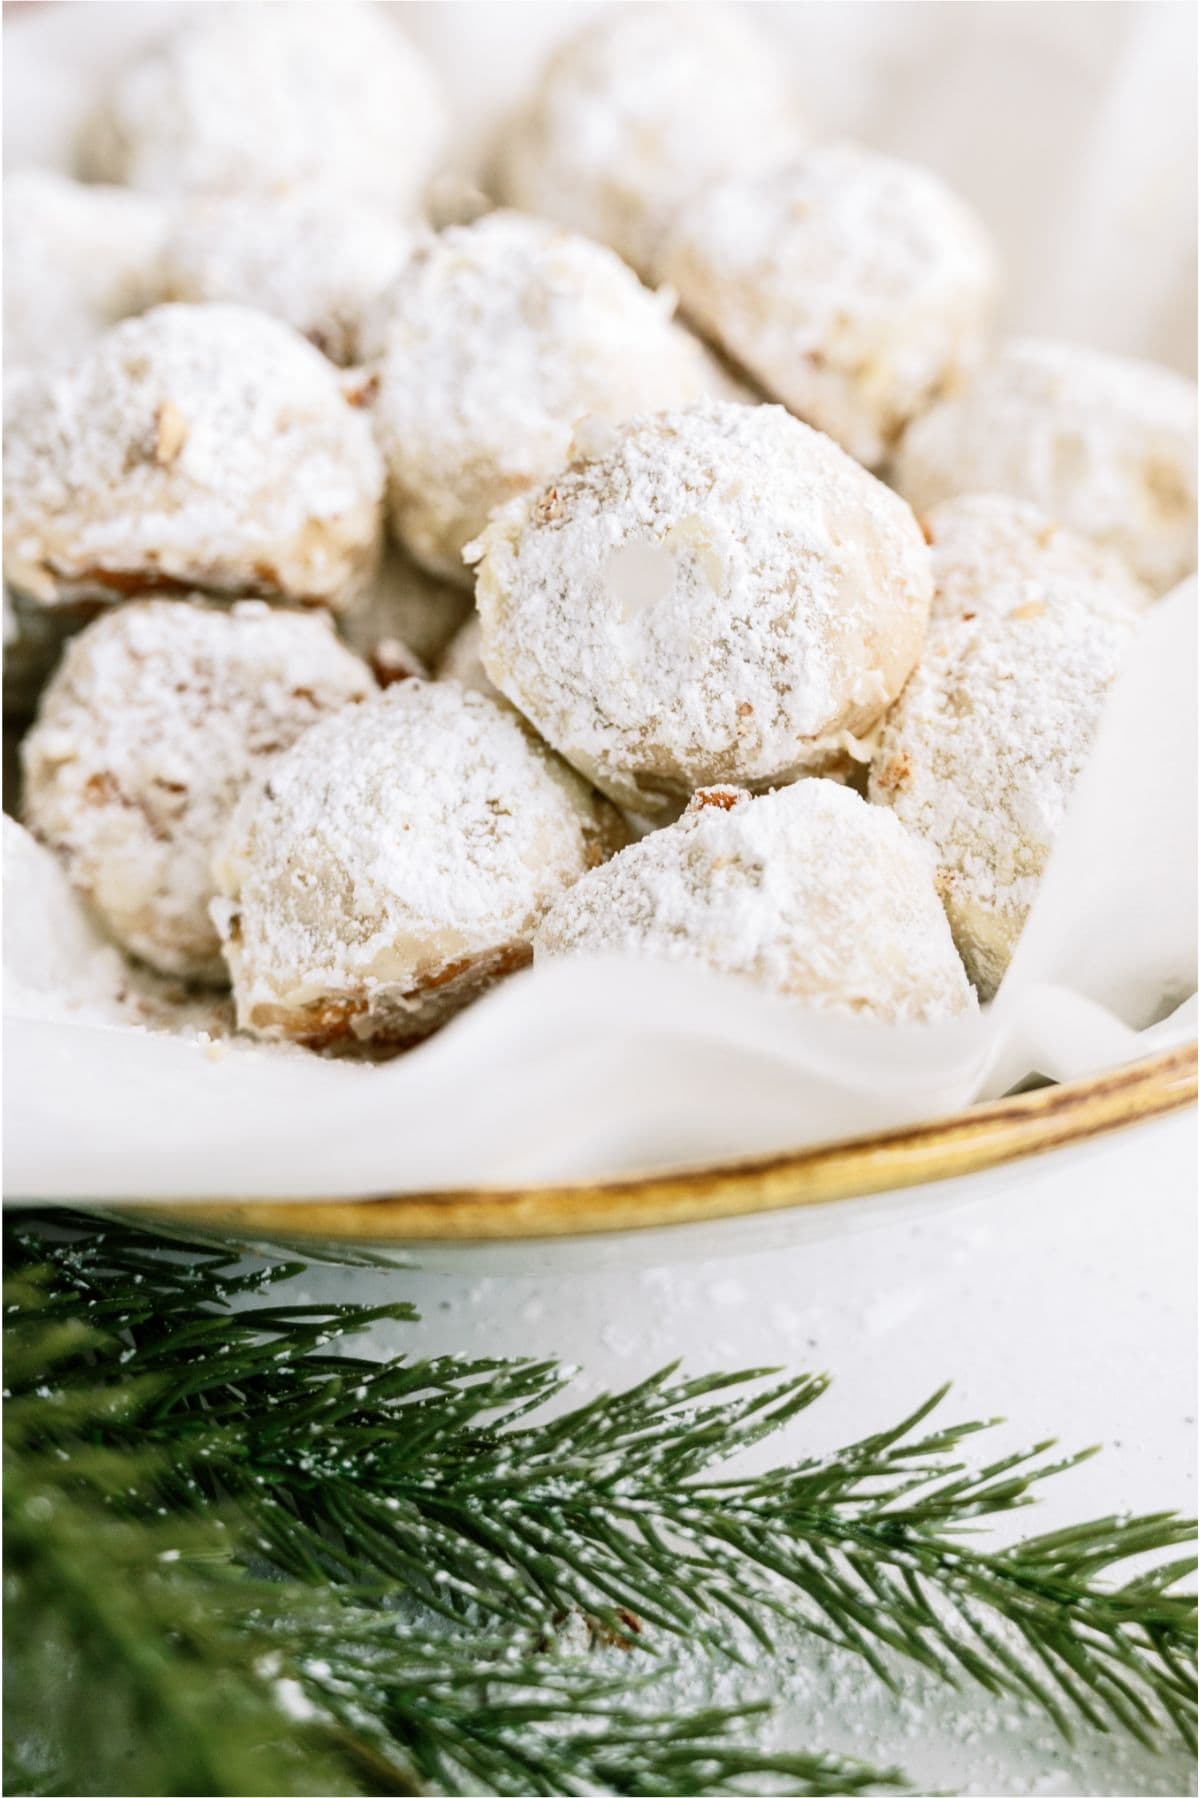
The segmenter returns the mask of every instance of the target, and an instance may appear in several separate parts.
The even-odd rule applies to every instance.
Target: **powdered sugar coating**
[[[1117,553],[1062,526],[1032,503],[997,494],[972,494],[939,502],[920,520],[931,549],[934,577],[933,620],[966,619],[1032,601],[1052,601],[1060,591],[1093,598],[1100,606],[1124,604],[1137,611],[1150,603],[1152,596]]]
[[[1196,567],[1196,386],[1168,369],[1054,341],[1016,338],[1004,344],[963,393],[937,406],[907,433],[895,465],[896,484],[919,511],[957,493],[995,491],[1031,500],[1071,529],[1117,551],[1155,592],[1162,593]]]
[[[529,937],[552,900],[620,841],[608,808],[508,712],[454,685],[405,680],[362,707],[317,727],[273,767],[268,784],[239,807],[217,868],[227,905],[219,911],[241,1026],[257,1034],[327,1044],[351,1038],[399,1043],[424,1035],[491,981],[529,961]]]
[[[373,666],[380,677],[407,651],[432,668],[473,609],[471,596],[459,586],[442,580],[421,567],[394,543],[388,542],[379,570],[365,592],[338,619],[339,630],[352,648]]]
[[[933,627],[919,666],[884,724],[871,770],[868,793],[932,846],[938,860],[940,887],[957,947],[982,999],[994,995],[1010,960],[1067,807],[1070,791],[1088,753],[1109,686],[1119,671],[1136,627],[1136,612],[1120,600],[1106,606],[1097,595],[1060,589],[1047,599],[1015,597],[1008,611],[994,607],[973,621],[951,621]]]
[[[5,572],[10,585],[45,603],[189,589],[343,606],[372,574],[379,551],[383,471],[367,417],[326,359],[284,324],[242,307],[166,305],[119,324],[68,367],[19,386],[5,429]]]
[[[919,653],[932,593],[928,549],[907,506],[832,443],[775,406],[708,405],[631,420],[581,454],[547,487],[497,513],[480,541],[477,593],[487,674],[554,747],[620,804],[640,813],[667,815],[697,788],[724,781],[761,788],[869,755],[859,743],[899,691]]]
[[[738,176],[698,195],[684,211],[662,251],[659,273],[675,287],[688,318],[801,418],[827,432],[866,466],[878,467],[907,423],[964,376],[980,355],[989,321],[995,281],[993,252],[984,230],[963,202],[931,171],[840,142],[818,146],[767,172]]]
[[[450,229],[417,251],[387,295],[387,328],[375,416],[388,467],[391,514],[396,533],[414,555],[435,571],[469,584],[461,549],[482,529],[492,508],[546,479],[566,460],[575,421],[588,412],[616,420],[641,410],[687,403],[711,391],[712,373],[699,345],[671,321],[672,298],[648,292],[609,250],[534,219],[499,211],[468,227]]]
[[[214,892],[209,863],[241,791],[322,715],[369,696],[375,685],[366,667],[338,642],[326,615],[281,612],[256,601],[223,608],[154,600],[124,606],[92,624],[73,641],[43,697],[37,722],[23,743],[25,817],[32,831],[60,854],[74,886],[87,897],[117,942],[161,971],[212,981],[224,979],[219,940],[207,911]]]
[[[446,126],[444,103],[434,72],[419,51],[389,22],[386,9],[351,0],[330,4],[260,4],[240,2],[199,7],[167,41],[153,45],[121,72],[85,130],[80,151],[88,175],[158,192],[213,191],[300,186],[316,181],[406,213],[415,209],[444,142]]]
[[[699,6],[642,4],[610,9],[552,57],[533,96],[502,147],[496,180],[507,202],[551,218],[609,245],[648,278],[653,272],[659,242],[684,200],[726,174],[772,165],[796,146],[804,133],[780,59],[747,22],[745,12],[715,4]]]
[[[229,302],[259,308],[291,325],[337,364],[350,365],[359,359],[362,322],[411,252],[414,236],[385,207],[344,196],[325,186],[280,193],[246,192],[198,197],[178,208],[164,245],[158,271],[159,299],[191,302]]]
[[[48,170],[26,169],[7,174],[4,184],[4,354],[6,371],[70,359],[116,321],[143,309],[155,299],[156,262],[165,229],[165,211],[156,200],[121,188],[77,183]]]
[[[632,845],[572,888],[552,909],[534,940],[537,957],[612,950],[694,963],[743,977],[816,1008],[908,1023],[929,1022],[967,1012],[975,1003],[935,892],[931,859],[899,824],[848,789],[830,781],[811,780],[756,798],[728,786],[701,791],[678,822]]]

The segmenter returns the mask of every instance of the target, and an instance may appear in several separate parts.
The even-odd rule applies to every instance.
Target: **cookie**
[[[360,396],[315,349],[284,324],[242,307],[163,305],[116,326],[69,366],[22,382],[7,410],[5,434],[5,577],[11,587],[47,605],[196,590],[342,608],[369,579],[377,563],[381,533],[383,470]]]
[[[1142,580],[1160,594],[1185,577],[1196,565],[1196,386],[1168,369],[1056,341],[1017,338],[1006,342],[963,393],[938,405],[912,427],[901,445],[894,470],[896,485],[920,512],[955,494],[991,491],[1029,500],[1065,526],[1119,553]]]
[[[624,839],[616,815],[509,712],[453,684],[407,680],[316,728],[273,765],[269,780],[238,809],[216,866],[224,904],[218,911],[241,1027],[257,1035],[328,1047],[349,1043],[397,1046],[422,1038],[495,981],[529,963],[531,934],[555,897]]]
[[[484,665],[489,677],[562,755],[624,808],[669,818],[697,788],[724,782],[760,789],[869,758],[865,740],[903,685],[921,648],[932,590],[929,551],[908,506],[834,445],[778,407],[723,404],[645,415],[590,441],[551,484],[498,512],[474,549]]]
[[[251,601],[224,608],[161,600],[132,603],[108,613],[74,639],[43,696],[37,721],[22,743],[24,822],[54,851],[111,936],[128,951],[162,972],[220,984],[226,979],[218,935],[208,911],[215,892],[210,869],[213,851],[244,788],[322,715],[366,698],[376,687],[368,669],[338,642],[326,615],[285,612]]]
[[[578,953],[617,952],[697,965],[740,977],[811,1008],[899,1023],[928,1023],[970,1012],[975,1002],[936,895],[931,857],[895,820],[843,786],[824,780],[810,780],[755,798],[743,790],[720,786],[697,792],[680,820],[630,846],[568,891],[553,907],[534,939],[537,961]]]
[[[443,577],[471,584],[461,550],[483,528],[492,509],[545,480],[567,459],[574,426],[587,413],[610,420],[698,399],[712,390],[717,375],[699,345],[673,322],[671,297],[652,294],[608,249],[531,218],[499,211],[468,227],[452,228],[417,250],[388,293],[375,417],[387,464],[391,519],[396,536],[419,561]]]
[[[660,256],[661,275],[677,290],[685,316],[775,398],[872,469],[884,461],[908,423],[963,380],[981,354],[989,327],[995,281],[994,255],[985,231],[966,206],[932,171],[848,144],[820,145],[765,173],[740,174],[707,190],[685,207]]]
[[[1060,589],[1050,597],[1015,596],[1007,610],[997,605],[973,620],[933,626],[920,663],[883,727],[869,777],[869,798],[892,809],[901,822],[930,845],[937,859],[939,884],[956,944],[981,999],[993,997],[1007,969],[1099,722],[1104,700],[1132,642],[1138,614],[1127,604]]]

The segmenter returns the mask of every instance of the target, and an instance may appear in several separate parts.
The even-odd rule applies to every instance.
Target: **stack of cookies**
[[[78,181],[39,170],[10,176],[5,209],[5,727],[20,736],[20,812],[112,946],[191,991],[231,987],[239,1030],[324,1051],[377,1054],[418,1042],[495,982],[539,958],[614,951],[696,963],[748,979],[797,1004],[913,1025],[963,1015],[999,988],[1138,617],[1194,566],[1196,394],[1177,374],[1060,342],[993,340],[997,261],[985,227],[937,175],[854,144],[814,140],[779,57],[735,9],[614,8],[557,53],[495,149],[488,208],[435,206],[449,120],[437,77],[381,8],[346,3],[206,8],[119,73],[81,135]]]

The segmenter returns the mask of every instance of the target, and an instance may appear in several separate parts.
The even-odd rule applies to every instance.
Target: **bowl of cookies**
[[[395,1245],[563,1238],[771,1214],[835,1229],[852,1208],[997,1178],[1032,1153],[1086,1143],[1195,1098],[1194,715],[1196,391],[1177,348],[1117,317],[1120,354],[1085,307],[1079,333],[1034,334],[1028,247],[944,172],[986,128],[954,111],[929,165],[895,150],[932,101],[919,71],[935,29],[965,71],[963,27],[909,7],[908,105],[872,143],[875,65],[819,119],[805,100],[848,50],[822,8],[780,8],[776,36],[742,7],[559,7],[515,48],[488,9],[354,4],[105,8],[118,24],[84,57],[75,9],[44,8],[9,33],[22,95],[10,108],[5,204],[5,944],[9,1195],[19,1200],[144,1204],[251,1234]],[[1176,237],[1188,228],[1186,179],[1145,228]]]

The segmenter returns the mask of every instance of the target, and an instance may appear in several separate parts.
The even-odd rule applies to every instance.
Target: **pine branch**
[[[203,1517],[224,1505],[268,1564],[318,1588],[337,1581],[379,1605],[398,1592],[458,1625],[539,1633],[564,1612],[581,1611],[618,1639],[658,1642],[675,1634],[734,1651],[747,1632],[769,1649],[782,1622],[801,1625],[859,1654],[887,1681],[893,1652],[909,1656],[949,1678],[1034,1698],[1067,1732],[1072,1714],[1152,1741],[1166,1725],[1194,1739],[1195,1605],[1177,1586],[1190,1562],[1120,1579],[1133,1559],[1190,1541],[1191,1527],[1169,1513],[1135,1520],[1102,1519],[990,1553],[969,1540],[973,1524],[1031,1503],[1039,1482],[1075,1463],[1050,1459],[1048,1443],[969,1471],[962,1450],[983,1424],[921,1432],[941,1394],[896,1426],[837,1452],[752,1478],[716,1477],[722,1464],[803,1412],[825,1390],[823,1379],[756,1372],[686,1380],[669,1368],[632,1389],[548,1419],[536,1413],[561,1394],[565,1378],[554,1364],[448,1359],[377,1362],[353,1355],[344,1344],[379,1318],[411,1317],[410,1308],[253,1305],[293,1264],[246,1272],[228,1250],[161,1246],[134,1226],[71,1218],[69,1241],[47,1242],[45,1225],[19,1218],[10,1228],[9,1258],[53,1354],[54,1382],[8,1358],[16,1441],[72,1442],[76,1471],[106,1489],[108,1502],[138,1516],[162,1507]],[[94,1464],[76,1453],[82,1424]]]
[[[39,1456],[13,1451],[7,1456],[5,1498],[6,1790],[22,1793],[268,1794],[417,1793],[432,1789],[523,1794],[589,1791],[682,1795],[734,1791],[747,1778],[796,1794],[848,1793],[897,1782],[895,1775],[824,1755],[760,1753],[744,1735],[765,1705],[682,1712],[655,1699],[661,1678],[618,1677],[586,1660],[551,1654],[535,1640],[434,1637],[394,1611],[359,1603],[347,1591],[252,1577],[239,1562],[236,1522],[215,1516],[149,1521],[116,1516],[106,1499],[109,1469]]]

